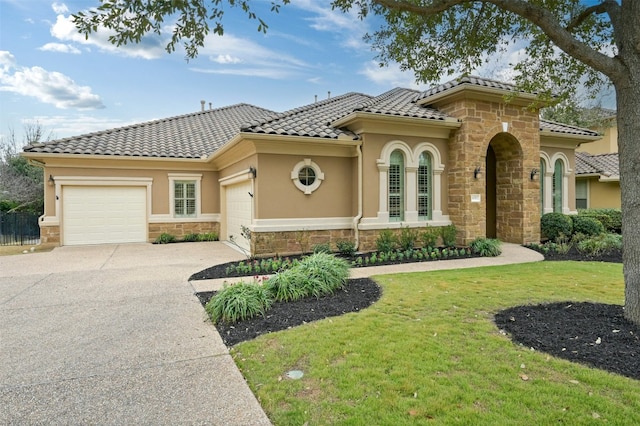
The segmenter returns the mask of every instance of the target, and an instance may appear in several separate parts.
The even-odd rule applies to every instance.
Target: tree
[[[346,12],[355,8],[363,18],[372,14],[383,22],[380,29],[366,38],[378,51],[381,64],[396,60],[403,69],[412,69],[421,82],[437,82],[443,75],[457,72],[470,73],[489,58],[514,46],[522,46],[525,54],[513,67],[516,73],[515,79],[520,88],[550,100],[553,92],[561,93],[561,100],[570,96],[579,83],[592,90],[607,83],[613,84],[616,95],[624,237],[623,262],[625,285],[625,317],[640,325],[640,229],[637,225],[640,221],[640,144],[636,139],[640,133],[640,6],[639,0],[599,0],[590,6],[579,0],[333,0],[333,7]],[[215,33],[222,34],[223,5],[241,7],[252,20],[256,18],[247,1],[217,0],[191,2],[183,0],[156,2],[137,0],[104,0],[97,10],[79,13],[73,17],[79,31],[88,36],[102,25],[114,31],[111,41],[116,44],[138,42],[149,32],[159,33],[164,18],[175,18],[177,23],[167,50],[173,51],[175,43],[184,39],[187,57],[194,57],[203,45],[211,20]],[[283,0],[272,5],[275,11],[289,0]],[[259,30],[267,29],[260,20]]]
[[[20,155],[19,146],[36,143],[51,139],[51,134],[45,136],[45,131],[38,122],[24,125],[24,143],[18,144],[14,131],[10,128],[8,138],[0,142],[0,211],[26,211],[42,214],[44,205],[43,170],[37,166],[30,164],[26,158]]]

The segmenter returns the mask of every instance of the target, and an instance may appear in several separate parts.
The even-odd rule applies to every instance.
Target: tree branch
[[[588,8],[583,11],[568,24],[565,29],[570,32],[579,25],[583,22],[592,14],[599,14],[606,13],[607,9],[604,3],[600,3],[602,4],[595,5]]]

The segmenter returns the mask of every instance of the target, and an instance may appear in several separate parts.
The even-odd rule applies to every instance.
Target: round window
[[[315,182],[316,178],[316,174],[314,170],[310,167],[309,166],[305,166],[300,170],[298,174],[298,178],[301,184],[305,186],[310,186]]]

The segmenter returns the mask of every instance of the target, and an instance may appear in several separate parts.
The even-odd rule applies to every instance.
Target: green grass
[[[501,309],[522,304],[569,300],[623,304],[624,291],[621,265],[600,263],[543,262],[530,264],[448,271],[381,276],[376,278],[384,290],[382,298],[371,307],[363,311],[308,324],[237,345],[231,352],[274,425],[402,425],[429,424],[498,425],[593,424],[605,421],[609,424],[640,424],[640,382],[552,357],[514,344],[495,327],[492,316]],[[305,376],[299,380],[285,379],[285,373],[293,369],[301,369]]]

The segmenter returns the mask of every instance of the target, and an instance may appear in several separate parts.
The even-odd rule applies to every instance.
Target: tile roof
[[[436,86],[424,92],[418,97],[417,101],[441,93],[459,86],[465,85],[478,86],[497,89],[514,92],[519,92],[514,84],[502,82],[485,78],[474,76],[465,76]]]
[[[256,120],[243,126],[241,130],[245,132],[284,135],[317,137],[334,139],[344,135],[355,140],[359,138],[356,134],[346,129],[332,127],[330,123],[352,111],[359,105],[372,98],[370,96],[358,93],[348,93],[342,95],[290,110],[272,117],[264,121]]]
[[[72,154],[172,158],[199,158],[210,155],[235,136],[243,123],[263,117],[276,114],[275,112],[248,104],[237,104],[230,106],[209,110],[102,131],[28,146],[24,148],[25,152],[64,154]]]
[[[592,136],[596,137],[600,135],[595,131],[574,126],[555,122],[548,120],[540,119],[540,131],[546,130],[554,133],[573,134],[583,136]]]
[[[370,99],[370,100],[355,108],[355,111],[360,111],[388,115],[430,119],[443,120],[451,117],[434,109],[421,106],[415,103],[421,95],[421,92],[413,90],[400,88],[395,88],[376,97]]]
[[[593,155],[583,152],[576,152],[576,169],[575,171],[576,175],[595,174],[599,174],[608,177],[619,176],[619,157],[618,153],[612,153]]]

